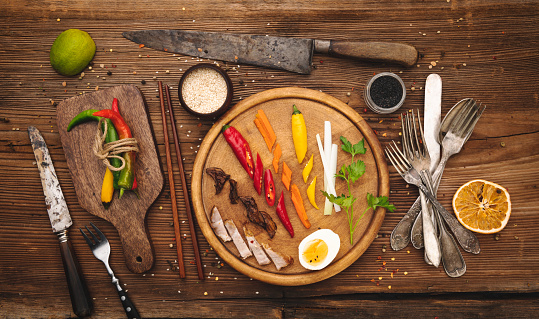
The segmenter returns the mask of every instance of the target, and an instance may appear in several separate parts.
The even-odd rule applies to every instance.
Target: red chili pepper
[[[290,234],[293,239],[294,236],[294,231],[291,223],[290,222],[288,214],[286,208],[284,200],[283,191],[282,191],[277,205],[276,210],[278,216],[285,228]]]
[[[124,168],[121,172],[118,184],[120,188],[120,196],[121,198],[125,190],[132,190],[133,188],[135,176],[134,170],[135,166],[135,152],[126,152],[123,156],[126,164]],[[93,114],[94,116],[98,116],[107,118],[111,119],[118,133],[120,139],[131,138],[132,136],[130,129],[124,120],[119,113],[114,111],[110,109],[104,109]]]
[[[98,116],[108,118],[112,120],[115,127],[119,135],[119,139],[131,138],[132,136],[130,128],[128,126],[124,120],[119,113],[112,110],[106,109],[93,113],[94,116]]]
[[[238,131],[234,127],[227,125],[223,125],[222,132],[226,140],[231,147],[244,169],[246,170],[252,180],[254,177],[254,162],[252,154],[248,143]]]
[[[260,157],[258,153],[257,154],[257,158],[255,167],[254,178],[254,185],[255,189],[260,196],[262,189],[263,177],[262,173],[263,169],[263,165]]]
[[[117,112],[120,116],[121,118],[121,114],[120,115],[119,109],[118,99],[116,98],[114,98],[111,107],[112,111]],[[132,190],[135,190],[138,186],[137,180],[135,175],[135,177],[134,178]],[[123,120],[123,117],[122,118]]]
[[[275,187],[271,169],[267,169],[264,173],[264,177],[265,193],[266,200],[269,206],[273,206],[275,203]]]

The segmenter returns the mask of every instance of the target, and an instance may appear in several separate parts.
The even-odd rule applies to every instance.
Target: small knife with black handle
[[[46,144],[42,136],[37,128],[30,126],[28,132],[36,160],[37,165],[40,175],[49,217],[53,231],[59,238],[63,264],[67,281],[73,309],[74,313],[79,317],[86,317],[90,315],[93,307],[92,302],[83,278],[81,274],[79,265],[77,261],[67,234],[68,228],[72,225],[72,221],[63,194]]]

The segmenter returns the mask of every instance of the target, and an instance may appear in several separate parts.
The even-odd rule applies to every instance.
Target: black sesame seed
[[[389,76],[381,76],[373,81],[370,88],[370,95],[374,103],[380,107],[385,108],[391,108],[397,105],[401,101],[403,94],[403,90],[400,82],[396,78]]]

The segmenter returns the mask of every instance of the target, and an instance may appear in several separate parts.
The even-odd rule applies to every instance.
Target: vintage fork
[[[433,174],[434,185],[433,192],[438,188],[445,165],[450,156],[458,153],[471,135],[477,122],[487,106],[477,107],[475,99],[466,99],[462,101],[464,104],[461,111],[454,115],[455,119],[451,121],[451,125],[446,134],[441,142],[442,146],[442,158],[437,168]],[[421,209],[420,199],[418,198],[392,232],[391,237],[391,247],[395,250],[399,250],[404,248],[420,227],[412,228],[412,234],[410,237],[410,231],[411,225],[420,213]],[[447,214],[439,211],[442,216],[460,244],[465,251],[475,254],[479,254],[480,250],[478,241],[475,235],[461,225],[452,214]]]
[[[86,226],[85,227],[86,229],[92,237],[93,241],[89,238],[81,228],[78,228],[81,232],[93,253],[95,257],[103,262],[106,268],[108,273],[112,278],[112,282],[116,287],[121,301],[128,318],[132,319],[141,318],[137,310],[133,304],[128,297],[125,291],[122,289],[118,279],[115,276],[112,270],[109,265],[110,247],[109,242],[104,234],[92,223],[90,223],[94,230],[98,234],[99,238]]]
[[[430,158],[426,147],[420,149],[416,132],[415,121],[415,116],[413,112],[411,116],[404,116],[401,118],[403,131],[402,146],[404,155],[409,161],[413,168],[419,173],[423,181],[430,180]],[[424,193],[420,192],[422,208],[422,219],[416,222],[422,224],[423,235],[425,250],[425,259],[427,263],[438,267],[442,257],[442,253],[439,240],[437,236],[438,227],[437,222],[431,207],[428,203]]]
[[[387,156],[394,167],[399,174],[407,183],[412,184],[416,186],[425,194],[428,199],[434,206],[437,211],[446,214],[450,214],[432,194],[431,192],[425,185],[428,181],[423,181],[421,175],[413,168],[411,164],[406,157],[400,150],[393,140],[393,144],[389,144],[389,147],[386,147],[385,151]]]
[[[417,116],[419,124],[419,138],[414,113],[410,116],[406,116],[406,121],[403,120],[403,149],[414,169],[416,169],[423,178],[428,189],[434,195],[432,180],[430,173],[430,156],[425,143],[419,112],[419,110]],[[422,215],[424,220],[425,212],[435,218],[439,233],[439,241],[441,249],[441,258],[444,269],[449,277],[461,277],[466,271],[466,265],[461,253],[452,235],[448,232],[442,219],[437,211],[428,211],[433,207],[429,204],[422,200]]]

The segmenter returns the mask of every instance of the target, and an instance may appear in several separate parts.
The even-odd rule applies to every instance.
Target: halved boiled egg
[[[302,266],[310,270],[319,270],[324,268],[330,264],[338,254],[340,247],[340,237],[330,229],[321,229],[314,232],[303,239],[299,245],[298,249],[299,251],[299,259]]]

